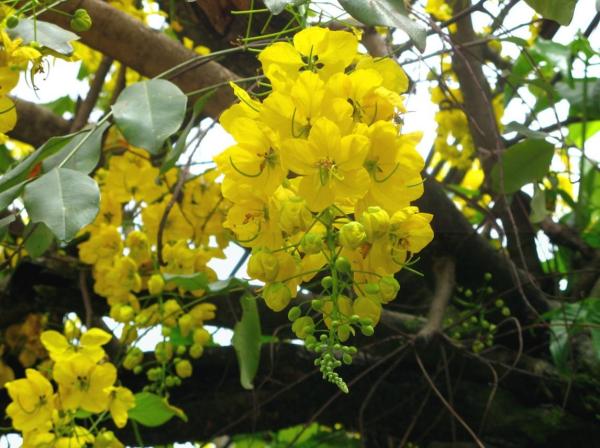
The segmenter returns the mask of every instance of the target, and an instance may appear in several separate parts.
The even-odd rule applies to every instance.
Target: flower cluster
[[[112,338],[109,334],[95,327],[82,334],[73,327],[65,335],[53,330],[42,332],[41,341],[48,352],[52,361],[52,366],[47,373],[57,387],[38,369],[26,369],[26,377],[9,382],[5,385],[11,401],[6,410],[6,414],[11,418],[13,427],[23,433],[23,446],[30,447],[63,446],[81,447],[94,443],[95,438],[91,431],[78,424],[77,420],[95,414],[100,422],[105,414],[109,413],[115,425],[120,428],[125,426],[128,418],[128,412],[135,404],[134,394],[128,389],[117,385],[117,372],[115,366],[106,360],[106,354],[103,347]],[[111,436],[103,431],[99,437],[106,438]],[[114,446],[123,446],[115,440]]]
[[[320,271],[329,271],[322,283],[327,295],[312,302],[318,315],[301,317],[302,312],[294,307],[290,313],[296,335],[307,340],[307,346],[321,353],[320,362],[324,377],[345,388],[332,369],[341,363],[340,341],[346,341],[355,326],[370,335],[381,311],[381,305],[395,298],[400,286],[392,276],[409,263],[412,256],[430,242],[433,236],[429,223],[432,217],[409,205],[423,193],[421,175],[423,161],[415,148],[420,139],[420,134],[402,134],[399,116],[404,110],[401,94],[408,88],[408,79],[396,62],[388,58],[375,58],[358,53],[358,41],[353,33],[314,27],[298,32],[291,43],[277,42],[264,49],[259,56],[265,76],[270,82],[271,90],[261,102],[233,84],[234,91],[240,101],[222,114],[221,123],[237,142],[215,158],[217,165],[223,175],[222,195],[232,202],[224,226],[231,230],[240,244],[253,248],[247,269],[250,277],[266,282],[262,295],[270,309],[281,311],[296,297],[301,283],[309,281]],[[320,321],[328,327],[317,342],[315,327]],[[347,360],[353,351],[346,346],[343,358]]]

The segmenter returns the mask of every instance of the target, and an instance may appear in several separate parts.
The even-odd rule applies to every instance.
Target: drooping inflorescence
[[[412,262],[412,257],[431,241],[433,234],[429,223],[432,217],[410,204],[423,194],[421,173],[423,160],[415,148],[420,139],[419,133],[403,134],[398,119],[404,111],[402,95],[408,87],[408,79],[399,65],[390,58],[375,58],[358,52],[358,40],[354,33],[311,27],[296,34],[292,43],[277,42],[264,49],[259,56],[264,74],[270,83],[271,89],[262,102],[235,85],[231,85],[240,101],[224,112],[219,121],[237,142],[214,159],[224,175],[222,193],[231,203],[224,226],[231,230],[239,243],[252,249],[247,271],[250,276],[265,283],[261,296],[273,311],[283,311],[297,295],[301,285],[320,275],[323,294],[311,302],[299,300],[289,312],[295,334],[306,342],[307,347],[320,355],[316,362],[327,379],[347,391],[347,386],[334,370],[343,362],[350,363],[357,349],[342,344],[358,329],[370,336],[380,317],[382,305],[396,298],[400,286],[393,275]]]

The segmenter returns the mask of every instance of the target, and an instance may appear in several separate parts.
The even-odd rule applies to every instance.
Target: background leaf
[[[54,24],[42,21],[38,19],[35,20],[27,18],[22,18],[16,27],[11,30],[7,30],[11,38],[22,38],[24,44],[28,44],[33,41],[37,41],[40,45],[53,50],[63,55],[71,55],[73,51],[70,41],[79,40],[79,36],[72,32],[64,29]]]
[[[163,276],[164,281],[172,283],[179,287],[184,289],[188,291],[192,291],[202,289],[206,290],[208,287],[208,278],[205,273],[201,272],[200,273],[190,274],[189,275],[173,274],[164,273]]]
[[[146,427],[155,427],[160,426],[167,422],[174,416],[179,416],[182,420],[187,421],[187,418],[181,410],[169,404],[166,399],[149,392],[140,392],[135,395],[135,405],[128,413],[128,417]]]
[[[553,20],[565,26],[569,25],[572,20],[577,0],[525,0],[531,7],[543,17],[549,19]]]
[[[25,237],[24,245],[29,255],[33,258],[41,257],[52,244],[54,240],[54,235],[50,229],[42,222],[38,222],[38,223],[31,225],[27,231],[28,233]]]
[[[379,25],[398,28],[405,31],[421,52],[425,51],[426,41],[426,30],[414,21],[408,17],[408,13],[403,0],[338,0],[342,7],[353,17],[366,25],[374,26]]]
[[[503,192],[507,194],[513,193],[517,191],[523,186],[529,183],[541,180],[548,172],[554,152],[554,145],[543,140],[529,139],[510,147],[502,153],[500,162],[495,164],[491,172],[492,189],[500,193],[503,185]]]
[[[45,159],[42,165],[45,173],[56,167],[77,147],[76,151],[70,159],[65,163],[64,167],[88,174],[96,167],[100,158],[101,152],[102,137],[105,131],[110,127],[110,123],[106,122],[94,128],[82,131],[74,135],[52,138],[61,148],[57,153]]]
[[[95,181],[84,173],[67,168],[59,168],[48,172],[26,186],[24,196],[24,203],[32,222],[44,222],[60,241],[67,241],[73,238],[81,228],[93,221],[97,214],[99,203],[99,190]]]
[[[184,119],[187,101],[187,97],[174,83],[161,79],[156,79],[139,82],[128,87],[123,91],[112,108],[114,117],[117,125],[129,143],[145,149],[152,154],[158,153],[162,147],[166,139],[179,129]]]
[[[240,381],[242,386],[246,389],[253,389],[253,380],[258,370],[260,357],[261,333],[260,320],[255,298],[249,295],[244,295],[241,299],[242,311],[243,309],[242,320],[235,324],[232,342],[237,356],[240,373]]]

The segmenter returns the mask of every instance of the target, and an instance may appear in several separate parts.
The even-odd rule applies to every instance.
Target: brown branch
[[[89,31],[81,33],[81,42],[111,58],[119,61],[147,77],[154,77],[199,55],[178,42],[157,31],[153,30],[134,18],[100,0],[70,0],[56,7],[62,11],[70,14],[77,8],[85,8],[92,18],[93,26]],[[172,81],[185,92],[190,92],[237,78],[235,74],[216,62],[210,61],[200,67],[196,67],[178,75]],[[215,119],[235,99],[229,87],[219,88],[203,110]],[[39,17],[69,30],[69,17],[55,12],[48,12]]]
[[[454,259],[447,257],[434,260],[433,267],[433,271],[435,282],[435,290],[429,310],[427,322],[417,335],[417,338],[426,341],[430,340],[441,331],[444,317],[447,306],[453,292],[455,284],[455,263]]]
[[[540,223],[540,227],[548,237],[553,244],[567,247],[582,254],[586,258],[591,260],[594,256],[595,252],[593,248],[588,245],[580,236],[576,231],[564,224],[554,222],[551,218],[547,217]]]
[[[8,133],[11,138],[30,144],[36,147],[40,146],[53,136],[62,135],[69,133],[70,125],[68,121],[50,111],[42,106],[23,100],[14,97],[10,98],[15,102],[18,119],[16,126],[13,130]]]
[[[95,73],[88,92],[84,100],[80,105],[73,120],[70,131],[74,132],[78,131],[84,127],[88,121],[91,113],[100,95],[106,77],[113,63],[113,59],[104,55]]]

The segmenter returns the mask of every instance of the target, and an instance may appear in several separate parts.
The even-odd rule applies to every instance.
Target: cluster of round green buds
[[[83,32],[87,31],[91,28],[92,24],[92,20],[88,13],[85,9],[79,8],[74,12],[72,17],[70,21],[70,26],[73,31],[79,32]]]
[[[334,384],[345,393],[348,393],[348,388],[346,384],[339,374],[334,370],[344,364],[351,364],[353,360],[353,356],[358,352],[355,346],[346,346],[339,342],[331,339],[331,335],[322,334],[318,340],[311,335],[306,338],[306,348],[310,351],[316,352],[320,356],[314,360],[314,364],[319,367],[324,379]]]
[[[137,368],[143,360],[144,355],[141,349],[137,347],[132,347],[127,353],[123,361],[123,367],[129,370],[133,370]]]
[[[496,299],[495,304],[496,308],[500,309],[501,314],[505,317],[510,317],[511,315],[511,310],[506,306],[504,301],[501,299]]]

